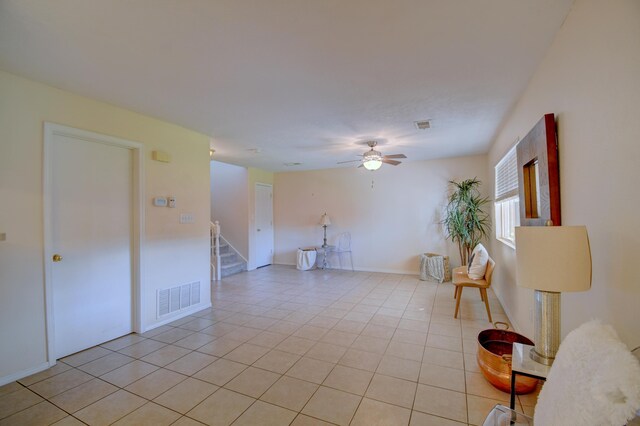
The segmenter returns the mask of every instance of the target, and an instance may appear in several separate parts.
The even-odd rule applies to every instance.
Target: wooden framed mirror
[[[556,125],[554,114],[546,114],[517,145],[517,155],[520,208],[520,226],[528,226],[561,225],[560,202],[559,171]]]

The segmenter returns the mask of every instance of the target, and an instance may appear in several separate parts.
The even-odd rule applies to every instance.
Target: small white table
[[[327,261],[327,253],[331,251],[334,247],[335,246],[326,245],[328,246],[321,246],[315,247],[318,256],[317,259],[318,264],[318,268],[322,269],[326,269],[330,266]],[[320,266],[320,263],[320,259],[322,259],[322,262]]]
[[[516,395],[515,391],[516,375],[521,375],[542,380],[546,380],[551,367],[537,362],[530,358],[529,352],[534,346],[518,343],[513,343],[512,360],[511,386],[510,403],[510,408],[515,410],[515,399]]]

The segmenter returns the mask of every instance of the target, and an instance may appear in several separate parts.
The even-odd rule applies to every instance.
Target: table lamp
[[[323,228],[324,230],[324,239],[322,247],[325,248],[328,246],[327,243],[327,236],[326,234],[327,226],[331,225],[331,221],[329,217],[326,213],[326,212],[321,216],[320,224]]]
[[[560,344],[560,328],[561,292],[573,292],[590,290],[591,284],[591,256],[586,226],[530,226],[528,227],[516,227],[515,232],[517,267],[516,277],[518,286],[535,290],[535,347],[530,351],[530,356],[533,360],[546,365],[552,365]]]

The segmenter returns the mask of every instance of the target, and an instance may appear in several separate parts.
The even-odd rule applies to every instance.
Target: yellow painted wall
[[[323,243],[323,229],[319,224],[321,215],[326,212],[333,223],[327,228],[328,244],[337,244],[336,237],[343,232],[350,232],[354,267],[359,270],[395,273],[418,274],[420,253],[433,252],[449,255],[452,267],[460,263],[457,247],[445,239],[440,221],[449,190],[448,180],[461,180],[476,177],[482,181],[481,191],[488,193],[492,184],[486,177],[486,155],[453,158],[407,162],[397,167],[384,165],[380,170],[372,172],[356,167],[276,173],[274,202],[275,214],[275,259],[278,264],[296,265],[296,252],[299,247],[318,246]],[[343,265],[349,262],[348,256],[343,256]]]
[[[274,173],[269,171],[264,170],[255,168],[248,168],[249,184],[250,186],[254,186],[256,183],[273,184],[274,180]]]
[[[155,317],[155,290],[200,280],[202,306],[210,303],[208,230],[209,216],[209,137],[184,128],[0,71],[0,231],[7,234],[7,241],[0,241],[0,353],[0,383],[43,367],[46,360],[43,254],[43,123],[47,121],[142,143],[145,148],[145,223],[142,279],[143,309],[141,313],[144,328],[152,327],[158,322]],[[177,209],[157,208],[151,205],[151,198],[161,195],[177,196]],[[150,160],[152,150],[167,151],[173,159],[167,164]],[[179,225],[181,211],[195,214],[195,224]]]

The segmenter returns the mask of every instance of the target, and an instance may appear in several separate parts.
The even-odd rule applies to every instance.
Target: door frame
[[[271,184],[256,182],[254,188],[254,226],[253,232],[256,237],[255,247],[254,266],[257,267],[258,250],[257,237],[257,233],[256,229],[257,225],[258,195],[258,187],[270,188],[272,196],[271,197],[272,224],[271,226],[272,236],[271,240],[272,242],[271,251],[272,249],[271,258],[271,264],[273,264],[275,257],[275,231],[273,223],[273,185]]]
[[[55,354],[54,313],[53,303],[52,264],[50,260],[53,254],[52,203],[52,154],[54,139],[56,135],[68,137],[85,141],[129,149],[132,154],[132,235],[132,323],[133,331],[138,332],[142,331],[141,315],[143,311],[142,288],[142,256],[144,240],[144,145],[140,143],[44,121],[43,172],[44,263],[45,316],[46,328],[47,361],[50,367],[56,364]]]

